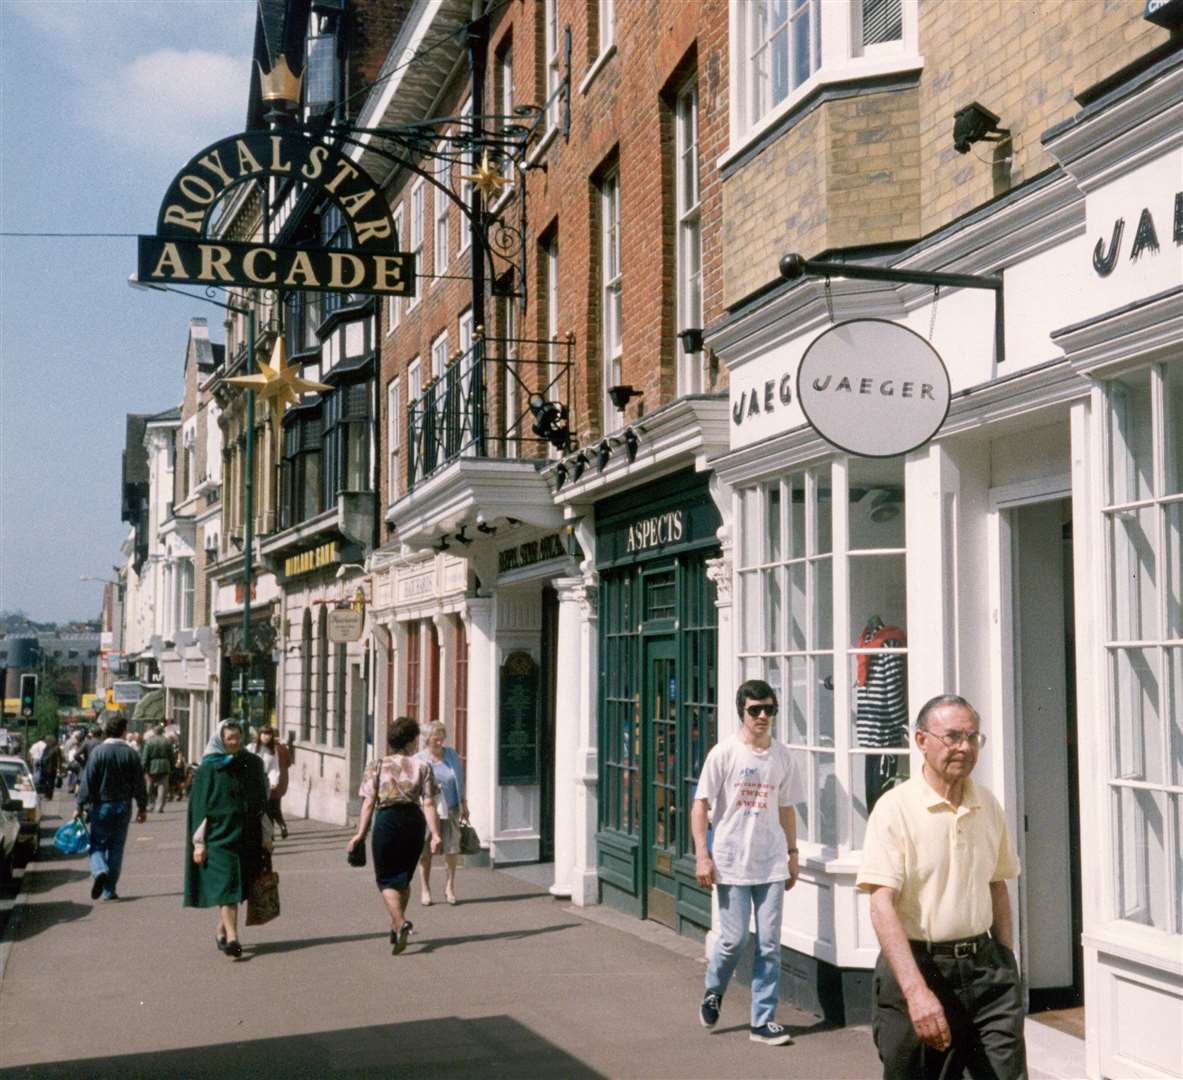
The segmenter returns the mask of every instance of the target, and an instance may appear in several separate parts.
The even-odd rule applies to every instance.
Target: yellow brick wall
[[[1080,110],[1075,97],[1167,40],[1168,32],[1143,19],[1144,0],[921,0],[919,8],[920,41],[925,63],[920,85],[922,207],[921,234],[927,234],[1055,164],[1040,142],[1041,133]],[[1000,116],[1000,125],[1012,131],[1014,160],[1009,166],[993,166],[994,145],[979,142],[964,156],[952,147],[953,113],[974,100]]]
[[[1040,144],[1041,133],[1080,110],[1076,97],[1168,40],[1168,32],[1143,19],[1144,0],[919,0],[920,51],[925,61],[918,88],[874,93],[828,101],[819,106],[723,181],[723,304],[729,307],[777,278],[777,261],[790,250],[812,256],[831,249],[919,239],[1055,164]],[[975,100],[995,113],[1014,134],[1013,163],[999,162],[1011,149],[980,142],[962,156],[952,146],[953,113]]]

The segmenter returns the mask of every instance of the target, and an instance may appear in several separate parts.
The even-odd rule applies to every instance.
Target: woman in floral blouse
[[[376,881],[392,920],[390,939],[394,956],[405,950],[413,925],[405,916],[410,896],[410,884],[422,851],[425,827],[430,833],[430,849],[438,853],[441,848],[440,828],[435,803],[439,790],[430,765],[413,757],[420,731],[418,723],[410,717],[399,717],[388,731],[388,754],[368,765],[359,791],[363,804],[356,834],[349,842],[348,849],[364,841],[372,819],[374,826],[372,849]]]

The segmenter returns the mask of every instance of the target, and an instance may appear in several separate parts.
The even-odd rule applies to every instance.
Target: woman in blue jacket
[[[445,746],[446,726],[436,719],[427,726],[426,748],[415,756],[430,764],[440,790],[437,806],[442,847],[446,865],[445,900],[452,905],[456,905],[455,878],[460,851],[460,821],[468,819],[469,813],[465,797],[465,778],[463,765],[459,756],[453,748]],[[430,906],[433,900],[430,888],[430,875],[432,863],[430,840],[425,843],[421,859],[422,881],[421,901],[424,906]]]

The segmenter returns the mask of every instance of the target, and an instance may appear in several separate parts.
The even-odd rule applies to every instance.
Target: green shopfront
[[[714,583],[708,577],[708,562],[721,553],[717,534],[721,521],[704,477],[689,471],[596,505],[596,563],[600,581],[599,646],[601,673],[599,718],[600,786],[597,866],[602,902],[639,917],[652,919],[695,937],[704,935],[711,924],[710,894],[696,885],[689,809],[703,760],[717,738],[718,636]]]

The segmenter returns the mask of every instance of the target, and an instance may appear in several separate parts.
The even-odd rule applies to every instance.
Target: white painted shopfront
[[[854,888],[868,810],[883,787],[918,766],[904,734],[921,702],[941,691],[961,692],[978,706],[987,737],[977,775],[1001,798],[1022,857],[1023,873],[1014,890],[1024,974],[1034,1006],[1084,1003],[1087,1035],[1081,1058],[1090,1077],[1183,1075],[1183,572],[1183,65],[1177,53],[1044,136],[1058,167],[893,258],[893,265],[919,270],[1004,276],[1005,352],[996,356],[993,297],[973,290],[944,291],[935,307],[931,288],[833,281],[834,319],[888,318],[930,339],[949,367],[953,402],[934,441],[902,457],[873,459],[839,454],[805,425],[793,379],[804,351],[831,323],[821,280],[787,284],[730,316],[707,336],[731,374],[731,451],[711,463],[731,494],[735,679],[762,675],[781,692],[780,732],[810,776],[799,814],[803,881],[786,899],[783,940],[792,995],[849,1023],[866,1020],[876,944],[865,897]]]

